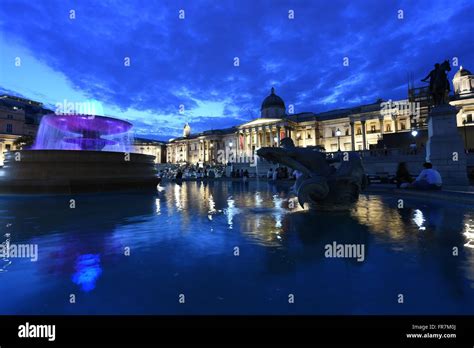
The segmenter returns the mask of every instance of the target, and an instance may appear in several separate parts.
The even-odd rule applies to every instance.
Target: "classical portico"
[[[260,118],[241,125],[237,127],[238,129],[236,137],[237,151],[237,156],[251,156],[259,147],[272,147],[279,146],[281,139],[291,136],[292,131],[288,121],[283,119],[264,118]]]

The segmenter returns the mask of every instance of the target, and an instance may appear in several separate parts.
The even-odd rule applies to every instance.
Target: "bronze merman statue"
[[[312,209],[348,209],[358,198],[359,194],[367,185],[365,172],[359,155],[354,152],[341,152],[336,158],[327,159],[326,154],[314,148],[303,148],[295,147],[291,138],[284,138],[281,143],[281,147],[264,147],[257,150],[257,155],[269,161],[281,164],[296,170],[301,174],[296,181],[293,189],[302,208],[305,204]]]

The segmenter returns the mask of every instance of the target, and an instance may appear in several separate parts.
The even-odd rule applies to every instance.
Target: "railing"
[[[359,150],[354,151],[358,153],[363,157],[376,157],[399,156],[417,156],[425,154],[425,148],[392,148],[388,149],[381,149]],[[353,152],[351,151],[344,151],[340,151],[332,152],[326,152],[327,156],[331,158],[341,154],[345,152]]]

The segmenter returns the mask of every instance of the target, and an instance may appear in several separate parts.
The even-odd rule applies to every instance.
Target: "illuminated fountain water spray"
[[[83,115],[58,115],[53,114],[43,116],[33,148],[35,150],[72,150],[95,151],[130,152],[133,144],[132,124],[126,121],[103,116]]]

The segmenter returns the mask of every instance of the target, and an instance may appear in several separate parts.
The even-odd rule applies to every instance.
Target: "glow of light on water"
[[[414,212],[414,215],[413,220],[415,223],[419,228],[419,230],[424,230],[427,228],[423,226],[423,223],[426,221],[422,212],[418,209],[417,208]]]
[[[465,224],[465,230],[463,234],[466,238],[467,240],[466,244],[464,244],[465,247],[474,249],[474,222],[472,219],[468,219],[470,220],[466,223]]]
[[[215,202],[212,195],[209,195],[208,204],[209,202],[209,213],[211,214],[216,212],[215,206]]]
[[[275,227],[277,228],[281,228],[282,226],[282,218],[283,204],[284,200],[277,195],[273,195],[273,202],[276,209],[276,212],[274,213],[275,221]]]
[[[256,191],[258,192],[255,192],[255,205],[256,207],[260,207],[263,201],[263,199],[261,197],[260,192]]]
[[[227,217],[227,222],[231,230],[233,227],[233,218],[237,213],[235,206],[235,201],[231,198],[233,197],[229,197],[227,200],[227,204],[228,206],[226,210],[225,209],[225,213]]]
[[[174,187],[174,191],[175,203],[177,210],[180,211],[182,210],[181,193],[181,186],[179,185],[175,185]]]
[[[156,210],[156,214],[159,215],[161,214],[161,203],[160,198],[157,198],[155,201]]]
[[[73,282],[81,287],[83,291],[88,292],[95,288],[97,279],[102,273],[102,269],[100,265],[100,256],[97,254],[84,254],[77,258],[75,267],[76,271],[71,278]]]

